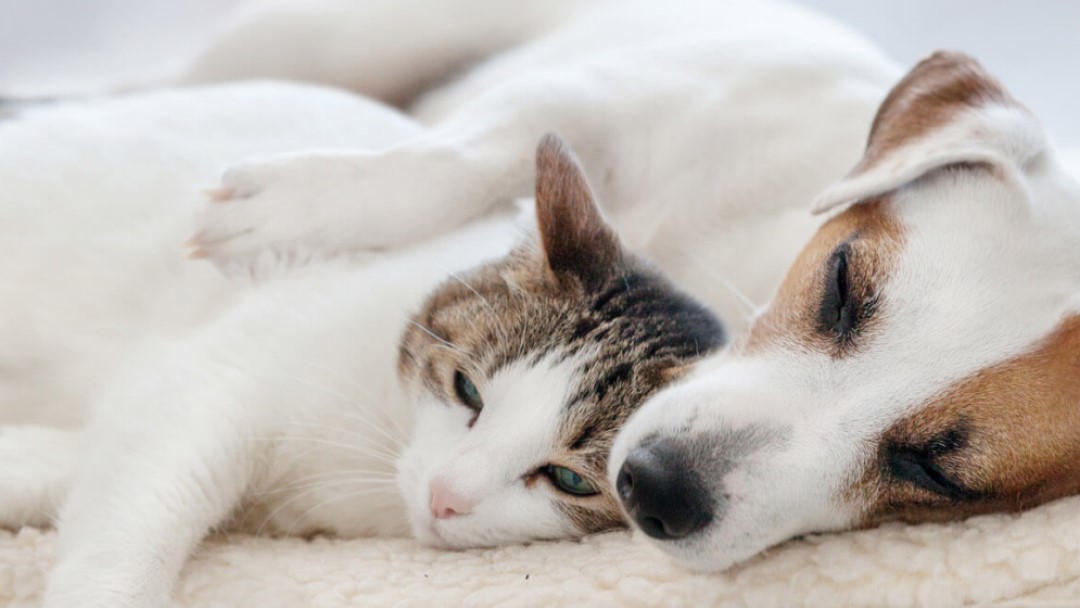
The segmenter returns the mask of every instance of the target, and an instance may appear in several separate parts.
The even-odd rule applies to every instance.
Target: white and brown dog
[[[797,534],[869,525],[889,519],[920,521],[1023,508],[1080,490],[1080,186],[1063,170],[1037,120],[972,60],[959,54],[938,53],[918,66],[886,95],[901,73],[871,45],[842,27],[796,7],[770,2],[599,0],[590,3],[414,0],[404,3],[299,0],[253,5],[181,79],[188,84],[268,75],[334,83],[404,104],[431,128],[382,152],[310,151],[250,162],[231,169],[198,220],[196,251],[228,269],[273,252],[341,252],[393,247],[447,231],[531,191],[531,154],[542,133],[556,130],[578,149],[608,214],[629,247],[651,258],[680,285],[713,307],[733,330],[747,329],[733,346],[652,399],[621,431],[609,471],[631,520],[663,549],[694,568],[722,569]],[[457,66],[488,56],[486,62],[446,86],[429,87]],[[747,312],[747,300],[761,303],[776,293],[767,309]]]
[[[978,513],[1019,510],[1080,491],[1080,193],[1061,168],[1034,117],[969,57],[940,52],[921,63],[893,89],[878,111],[864,156],[854,170],[818,198],[814,210],[831,215],[797,259],[773,301],[731,348],[696,371],[681,385],[653,399],[622,432],[610,462],[626,507],[636,523],[668,552],[695,568],[722,569],[796,535],[901,520],[913,522],[952,519]]]

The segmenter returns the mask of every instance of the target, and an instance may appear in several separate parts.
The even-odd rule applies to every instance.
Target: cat
[[[623,247],[601,214],[580,164],[558,137],[546,137],[538,148],[535,223],[499,213],[439,238],[357,260],[329,259],[281,272],[236,293],[223,309],[120,371],[95,397],[96,413],[84,431],[15,425],[0,430],[0,484],[18,478],[21,485],[0,487],[0,521],[9,526],[49,518],[52,502],[61,500],[59,558],[50,580],[46,606],[164,606],[182,563],[210,528],[277,534],[359,536],[407,533],[432,546],[455,548],[578,536],[624,525],[616,494],[606,479],[607,453],[619,427],[647,397],[723,344],[724,332],[716,317]],[[30,465],[19,479],[11,467]]]

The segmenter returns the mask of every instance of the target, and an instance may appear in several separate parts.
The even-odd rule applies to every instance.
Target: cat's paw
[[[253,259],[268,251],[280,254],[329,254],[389,248],[431,232],[425,222],[427,207],[443,204],[443,188],[454,189],[437,176],[453,176],[454,157],[407,149],[383,153],[316,153],[291,155],[237,165],[227,170],[219,187],[208,192],[209,200],[197,217],[194,235],[187,242],[192,257],[206,257],[220,266]]]

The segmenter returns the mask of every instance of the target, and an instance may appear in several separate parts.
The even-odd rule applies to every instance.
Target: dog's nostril
[[[629,499],[633,491],[633,476],[629,467],[624,463],[620,470],[617,480],[616,487],[621,500],[625,502]]]
[[[713,520],[713,499],[682,448],[671,439],[657,439],[645,443],[633,449],[627,457],[616,480],[617,490],[627,512],[642,531],[653,538],[668,540],[683,538],[707,526]]]

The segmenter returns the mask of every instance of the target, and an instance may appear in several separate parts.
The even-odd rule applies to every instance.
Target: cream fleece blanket
[[[643,541],[624,533],[611,533],[576,542],[561,542],[447,553],[423,548],[408,540],[271,539],[246,536],[209,540],[185,569],[178,590],[178,605],[196,607],[296,607],[385,606],[426,608],[460,606],[671,606],[675,607],[732,606],[943,606],[966,605],[1017,606],[1080,606],[1080,497],[1062,500],[1019,515],[984,516],[949,525],[888,525],[874,530],[815,536],[786,544],[728,573],[708,575],[685,572]],[[0,532],[0,606],[38,606],[52,557],[56,533],[26,528],[18,533]]]

